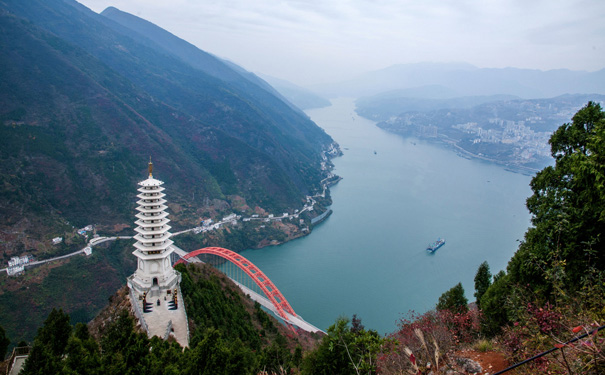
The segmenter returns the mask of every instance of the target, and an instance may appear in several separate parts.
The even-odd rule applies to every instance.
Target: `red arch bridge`
[[[323,332],[323,331],[309,323],[296,314],[286,299],[273,283],[262,271],[246,258],[230,250],[218,247],[209,247],[196,250],[191,252],[187,252],[172,244],[175,253],[180,257],[175,264],[189,262],[202,262],[199,257],[211,255],[219,258],[222,264],[220,268],[227,276],[241,288],[243,292],[282,319],[287,323],[309,332]],[[234,268],[249,276],[244,280],[233,272]],[[259,289],[264,295],[255,290],[254,286]],[[249,285],[245,285],[247,280]]]

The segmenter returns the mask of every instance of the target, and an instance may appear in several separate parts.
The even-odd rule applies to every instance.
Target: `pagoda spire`
[[[151,155],[149,158],[148,170],[149,172],[149,178],[153,178],[152,174],[153,168],[153,164],[151,160]]]

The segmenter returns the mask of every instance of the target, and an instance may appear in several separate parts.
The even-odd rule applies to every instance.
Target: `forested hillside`
[[[139,328],[129,308],[128,292],[125,287],[113,296],[107,308],[87,326],[81,323],[72,328],[70,324],[70,317],[59,308],[53,310],[39,330],[22,374],[225,374],[280,373],[300,366],[303,352],[316,346],[318,337],[300,332],[297,336],[271,317],[256,304],[244,296],[240,290],[223,275],[214,270],[210,266],[194,265],[188,267],[178,266],[183,277],[182,289],[190,321],[191,333],[189,349],[183,350],[178,343],[170,340],[164,341],[156,337],[150,339]]]
[[[0,212],[2,216],[3,239],[8,243],[4,255],[9,256],[24,250],[36,252],[40,241],[75,227],[96,223],[105,231],[118,230],[131,223],[136,182],[141,179],[151,155],[159,176],[171,186],[170,201],[179,212],[176,223],[199,223],[199,217],[234,211],[230,204],[237,199],[238,207],[259,208],[274,212],[301,207],[305,195],[317,189],[325,172],[321,169],[322,153],[333,141],[301,112],[279,99],[263,80],[243,75],[209,54],[195,65],[149,38],[93,12],[72,0],[8,0],[0,3],[0,27],[5,40],[0,45],[2,56],[0,74],[0,134],[4,141],[0,153]]]

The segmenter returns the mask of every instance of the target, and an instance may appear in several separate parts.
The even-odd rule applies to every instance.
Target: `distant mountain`
[[[438,63],[417,63],[396,65],[361,75],[355,79],[344,82],[314,86],[313,90],[327,97],[342,96],[358,97],[375,95],[384,92],[433,85],[441,85],[444,89],[456,91],[459,96],[480,96],[501,94],[518,96],[524,98],[537,98],[552,97],[565,94],[584,93],[605,94],[605,69],[596,72],[574,71],[564,69],[544,71],[528,69],[506,68],[499,69],[485,68],[478,68],[472,65],[463,63],[444,64]]]
[[[415,111],[422,112],[445,109],[470,108],[477,105],[490,102],[519,99],[519,97],[508,95],[475,96],[461,97],[448,97],[447,90],[440,86],[426,86],[417,90],[411,89],[393,91],[369,97],[360,98],[356,102],[356,111],[359,115],[375,121],[383,121],[405,112]],[[441,97],[434,98],[441,93]],[[424,93],[427,97],[422,96]]]
[[[114,7],[109,7],[100,14],[131,31],[127,31],[110,22],[106,23],[108,26],[123,32],[134,39],[151,48],[174,55],[193,67],[222,80],[233,84],[245,90],[250,89],[257,94],[259,88],[266,93],[265,99],[273,100],[277,98],[282,99],[281,94],[270,85],[254,74],[229,61],[221,59],[198,48],[192,44],[174,35],[150,22],[120,10]]]
[[[265,75],[261,76],[268,82],[289,101],[299,108],[304,110],[309,109],[326,107],[331,105],[330,101],[318,95],[307,89],[303,88],[288,81]]]
[[[72,0],[7,0],[0,3],[0,28],[5,40],[0,45],[0,136],[4,139],[0,154],[0,211],[2,228],[20,225],[25,232],[59,223],[78,225],[131,223],[137,182],[145,177],[145,169],[150,156],[156,166],[156,176],[167,183],[169,199],[182,216],[196,221],[205,212],[228,210],[233,199],[276,212],[301,206],[305,195],[317,188],[324,175],[322,153],[334,141],[302,113],[283,101],[262,83],[242,74],[210,55],[147,23],[131,17],[127,27],[105,16],[97,14]]]

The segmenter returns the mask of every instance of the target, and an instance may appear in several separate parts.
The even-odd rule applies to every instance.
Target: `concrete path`
[[[171,295],[162,294],[160,297],[152,297],[147,301],[152,303],[152,311],[148,313],[143,313],[143,317],[149,329],[149,333],[150,337],[157,336],[164,339],[166,335],[169,322],[172,321],[172,331],[171,333],[180,345],[184,347],[188,347],[188,334],[187,319],[181,292],[179,286],[178,291],[178,309],[174,310],[169,310],[169,305],[168,303],[171,299]],[[143,307],[142,301],[137,301],[142,311]],[[158,299],[161,301],[159,306],[156,304]],[[166,300],[163,299],[166,295]]]

